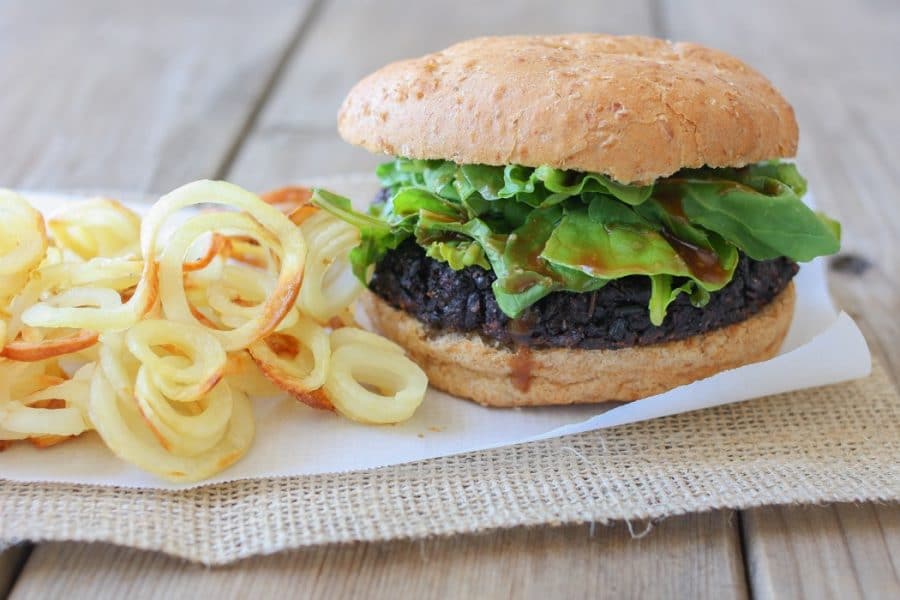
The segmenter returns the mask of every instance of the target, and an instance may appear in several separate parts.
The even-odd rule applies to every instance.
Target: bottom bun
[[[512,350],[491,345],[476,335],[431,332],[417,319],[391,306],[368,291],[361,300],[376,329],[407,349],[412,358],[425,370],[432,386],[454,395],[470,399],[487,406],[508,407],[638,400],[704,378],[721,371],[772,358],[781,346],[792,319],[795,299],[794,284],[790,283],[773,301],[748,320],[682,340],[653,345],[612,350],[592,350],[561,348]]]

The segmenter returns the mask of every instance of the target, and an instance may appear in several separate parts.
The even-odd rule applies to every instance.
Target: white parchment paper
[[[796,280],[797,302],[794,320],[780,354],[771,360],[720,373],[707,379],[634,403],[517,409],[490,409],[431,390],[416,415],[406,423],[392,426],[362,426],[329,412],[313,410],[287,397],[263,398],[255,400],[256,438],[246,458],[204,484],[238,479],[304,475],[367,469],[604,428],[792,390],[835,383],[865,376],[871,371],[871,358],[864,339],[852,318],[834,308],[827,291],[823,259],[802,266]],[[43,451],[26,444],[16,444],[0,454],[0,478],[21,481],[36,481],[174,489],[192,486],[169,484],[118,460],[93,432]],[[28,193],[29,200],[47,214],[74,196]],[[371,197],[371,179],[362,184],[345,181],[332,187],[357,199]]]

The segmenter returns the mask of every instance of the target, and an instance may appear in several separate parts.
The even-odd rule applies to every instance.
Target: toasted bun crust
[[[674,43],[647,37],[574,34],[556,36],[486,37],[463,42],[438,53],[390,64],[363,79],[349,93],[338,114],[338,129],[345,140],[374,152],[419,159],[445,159],[460,163],[541,165],[604,173],[623,183],[647,183],[686,167],[739,166],[762,160],[795,155],[799,133],[791,106],[762,75],[731,55],[691,43]]]
[[[795,299],[794,284],[790,283],[769,305],[748,320],[680,341],[616,350],[546,349],[515,352],[487,345],[480,337],[454,333],[429,335],[422,323],[411,316],[390,306],[373,294],[366,293],[362,301],[377,330],[406,348],[410,355],[427,372],[431,385],[454,395],[471,399],[483,405],[505,407],[635,400],[657,394],[731,368],[767,359],[775,355],[784,339],[792,319]]]

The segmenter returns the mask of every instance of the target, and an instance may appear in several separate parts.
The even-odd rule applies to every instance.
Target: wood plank
[[[746,511],[743,515],[743,525],[748,538],[747,557],[750,584],[756,598],[808,598],[813,599],[900,598],[900,506],[870,505],[837,505],[824,507],[767,507]]]
[[[227,12],[216,0],[161,0],[140,5],[125,5],[115,0],[0,2],[0,132],[6,148],[0,167],[0,185],[26,187],[71,187],[163,191],[190,180],[215,174],[243,129],[294,38],[310,1],[268,0],[229,3]]]
[[[900,212],[894,199],[900,186],[900,114],[895,110],[900,103],[900,60],[900,45],[896,33],[900,28],[900,4],[895,2],[824,0],[813,8],[777,0],[763,0],[750,7],[736,8],[728,3],[666,1],[662,26],[669,37],[703,42],[736,54],[767,75],[794,105],[802,133],[798,163],[809,180],[820,206],[843,223],[843,253],[861,257],[863,261],[839,261],[830,285],[837,302],[856,319],[875,350],[889,367],[896,383],[900,380],[900,324],[896,317],[900,295],[900,237]],[[852,269],[867,262],[871,268]]]
[[[154,554],[104,545],[44,544],[36,550],[10,597],[14,600],[60,597],[123,598],[194,598],[199,594],[220,599],[256,597],[364,598],[589,598],[603,596],[654,598],[745,598],[743,568],[734,530],[737,526],[732,512],[720,512],[666,519],[641,539],[632,539],[625,525],[514,529],[476,536],[325,547],[248,560],[231,567],[210,569]]]
[[[436,9],[432,3],[389,0],[373,3],[362,0],[331,1],[323,8],[308,36],[302,41],[282,80],[238,156],[233,170],[228,173],[229,179],[253,189],[263,189],[305,177],[371,169],[383,159],[342,142],[335,129],[335,118],[339,105],[354,83],[370,72],[389,62],[438,50],[457,41],[486,34],[549,33],[579,30],[619,33],[652,33],[651,2],[604,2],[524,0],[512,8],[508,4],[469,0],[454,1],[452,10]]]

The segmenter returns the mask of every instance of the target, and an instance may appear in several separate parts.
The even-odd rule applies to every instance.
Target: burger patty
[[[653,326],[649,317],[650,279],[645,276],[631,276],[611,281],[601,289],[589,293],[555,292],[535,303],[518,319],[512,320],[500,310],[491,287],[496,278],[492,271],[474,265],[455,272],[448,264],[427,257],[423,248],[410,239],[391,251],[376,266],[369,288],[391,305],[409,313],[437,333],[449,331],[478,334],[487,340],[507,346],[523,345],[535,348],[617,349],[683,339],[744,320],[758,312],[786,287],[798,270],[797,264],[786,258],[756,262],[742,254],[731,282],[720,291],[712,293],[708,304],[702,308],[693,307],[686,294],[681,294],[669,306],[662,326]]]

